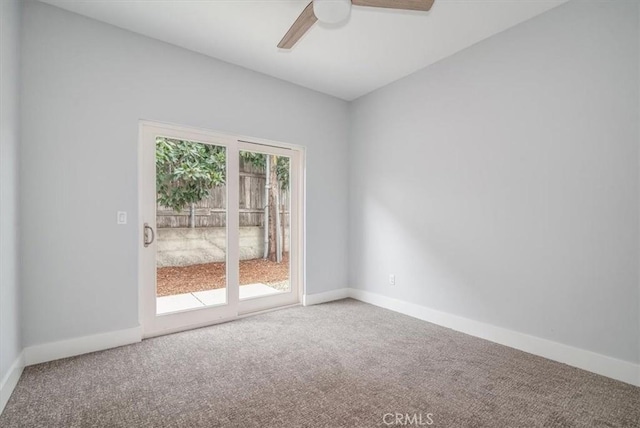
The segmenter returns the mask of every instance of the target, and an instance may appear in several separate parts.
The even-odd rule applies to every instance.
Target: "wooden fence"
[[[266,176],[264,168],[256,166],[240,158],[239,197],[240,227],[253,226],[263,227],[264,217]],[[209,197],[196,204],[195,227],[226,227],[226,210],[227,202],[225,185],[212,188]],[[189,215],[190,211],[188,207],[179,212],[157,204],[157,228],[185,228],[189,226]],[[284,225],[289,225],[289,191],[281,191],[280,211]]]

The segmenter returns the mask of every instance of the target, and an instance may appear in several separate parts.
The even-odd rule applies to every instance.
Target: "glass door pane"
[[[240,300],[274,296],[292,291],[290,270],[291,214],[290,180],[291,174],[291,157],[285,155],[241,150],[239,158],[239,270]]]
[[[157,271],[156,292],[157,296],[156,309],[157,315],[227,304],[227,172],[226,159],[227,151],[224,146],[158,136],[155,142],[156,184],[156,238],[157,244],[156,261]]]

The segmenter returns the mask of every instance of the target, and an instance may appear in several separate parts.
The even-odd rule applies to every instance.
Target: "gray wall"
[[[23,242],[24,329],[25,346],[132,327],[138,325],[137,240],[140,235],[136,219],[138,215],[137,205],[138,119],[150,119],[282,141],[307,146],[307,285],[309,294],[347,286],[347,245],[342,238],[347,232],[347,169],[348,105],[340,100],[37,2],[27,2],[24,19],[22,108],[23,120],[23,150],[21,159]],[[116,226],[116,210],[128,210],[130,222],[127,226]]]
[[[18,92],[19,84],[19,28],[21,8],[20,1],[4,1],[0,2],[0,381],[7,375],[9,368],[19,355],[22,349],[20,314],[20,290],[18,282],[18,190],[19,112]]]
[[[351,107],[352,125],[350,147],[350,283],[355,287],[633,362],[639,362],[639,224],[638,147],[639,87],[638,2],[569,2],[354,102]],[[396,274],[397,286],[388,285],[388,274]]]

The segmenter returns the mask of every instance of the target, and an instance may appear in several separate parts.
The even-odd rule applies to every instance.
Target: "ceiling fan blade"
[[[291,49],[296,43],[313,25],[318,20],[313,11],[313,2],[311,2],[303,11],[290,28],[278,45],[278,48],[285,49]]]
[[[435,0],[352,0],[352,4],[359,6],[364,6],[386,8],[407,10],[428,11],[430,10]]]

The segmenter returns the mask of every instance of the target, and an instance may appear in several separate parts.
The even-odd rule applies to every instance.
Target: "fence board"
[[[266,178],[264,168],[256,166],[250,163],[245,163],[241,157],[239,185],[240,207],[239,219],[241,227],[250,226],[263,227],[264,217]],[[210,192],[210,196],[196,204],[195,227],[226,227],[226,208],[227,204],[226,185],[214,187]],[[156,216],[158,228],[184,228],[189,226],[189,209],[183,209],[179,213],[157,203],[157,212]],[[281,191],[281,202],[285,207],[285,211],[282,217],[286,227],[289,223],[289,191]]]

